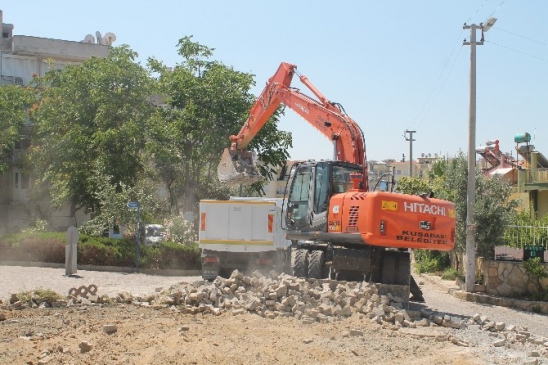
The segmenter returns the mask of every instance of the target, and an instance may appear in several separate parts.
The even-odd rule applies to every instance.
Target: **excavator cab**
[[[350,178],[351,174],[362,172],[361,166],[339,161],[308,161],[293,165],[288,184],[289,188],[287,195],[287,207],[285,211],[285,224],[288,231],[327,231],[327,215],[331,196],[340,193],[344,193],[353,188],[353,184]]]

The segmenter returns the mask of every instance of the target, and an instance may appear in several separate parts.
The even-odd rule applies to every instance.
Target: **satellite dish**
[[[431,157],[431,153],[428,153],[428,157]]]
[[[421,157],[425,157],[425,154],[423,153],[422,152]]]
[[[95,39],[93,35],[89,34],[87,34],[82,42],[85,43],[91,43],[91,44],[95,43]]]
[[[435,152],[434,157],[437,158],[438,156],[437,152],[436,154]]]
[[[98,31],[96,31],[97,44],[102,44],[102,37],[100,32]]]
[[[111,32],[106,32],[103,38],[102,44],[111,46],[113,42],[116,41],[116,36],[115,34]]]

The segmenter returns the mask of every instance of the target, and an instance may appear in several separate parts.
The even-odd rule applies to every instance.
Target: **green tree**
[[[220,186],[217,177],[217,167],[223,151],[229,144],[229,136],[238,133],[247,117],[250,108],[255,99],[249,91],[253,83],[253,75],[237,71],[211,58],[215,50],[193,41],[191,36],[181,38],[178,44],[178,53],[184,60],[171,69],[154,59],[149,59],[149,68],[159,75],[160,93],[164,97],[167,107],[160,110],[155,121],[150,127],[153,134],[149,151],[152,157],[158,177],[166,186],[169,193],[172,212],[178,214],[181,208],[185,211],[196,211],[198,200],[202,197],[209,198],[228,195],[230,189]],[[291,146],[291,135],[285,132],[278,131],[276,123],[281,111],[280,109],[254,139],[249,147],[257,151],[262,166],[280,166],[288,157],[287,149]],[[255,190],[261,189],[261,185],[256,185]],[[267,175],[272,171],[262,171]]]
[[[143,224],[150,223],[162,222],[166,216],[163,207],[165,204],[165,200],[158,196],[155,185],[146,179],[140,179],[136,185],[132,186],[123,183],[113,184],[111,176],[103,175],[92,177],[97,188],[94,193],[100,207],[99,212],[89,221],[84,224],[82,231],[91,235],[100,235],[106,227],[123,226],[127,226],[130,231],[135,231],[137,220],[137,212],[127,207],[128,201],[135,201],[140,203],[140,219]]]
[[[440,160],[434,163],[427,179],[416,178],[401,178],[398,182],[397,190],[404,193],[417,194],[432,191],[435,197],[453,202],[455,206],[456,223],[455,246],[456,255],[452,257],[456,261],[455,266],[459,268],[458,256],[466,251],[467,188],[468,182],[468,165],[466,156],[462,153],[453,158]],[[474,206],[475,212],[475,233],[476,251],[478,255],[486,257],[494,257],[494,247],[498,244],[503,242],[503,238],[505,226],[509,224],[513,218],[517,202],[509,199],[512,191],[510,185],[497,178],[490,178],[483,175],[480,170],[476,170],[476,201]]]
[[[20,140],[21,136],[21,132],[25,122],[28,118],[28,109],[35,101],[34,95],[33,91],[29,88],[13,85],[2,85],[0,88],[0,129],[2,132],[0,135],[0,175],[6,172],[9,166],[7,157],[8,158],[13,150],[16,142]]]
[[[495,246],[503,244],[503,239],[505,228],[513,219],[518,202],[509,198],[512,193],[511,186],[507,183],[503,182],[497,177],[488,178],[481,174],[476,178],[477,184],[476,184],[475,227],[476,252],[480,256],[490,258],[494,258],[494,253]]]
[[[92,58],[79,65],[72,65],[62,69],[50,71],[43,77],[35,81],[40,91],[40,101],[33,113],[36,128],[33,136],[32,163],[36,168],[40,186],[48,192],[55,208],[70,203],[72,217],[81,207],[98,207],[100,202],[96,194],[99,188],[96,183],[98,176],[109,176],[111,183],[121,190],[123,185],[134,186],[140,173],[145,169],[141,153],[147,141],[147,122],[154,110],[149,98],[153,91],[153,81],[146,70],[135,61],[137,54],[126,46],[112,48],[108,57],[102,59]]]
[[[408,177],[406,176],[399,179],[396,186],[396,191],[401,193],[415,195],[424,194],[428,194],[432,191],[433,185],[429,180],[419,177]]]
[[[475,218],[474,222],[475,232],[476,251],[478,255],[490,258],[494,256],[494,247],[502,241],[505,226],[510,223],[517,205],[516,200],[509,200],[512,190],[510,185],[496,177],[491,178],[484,176],[478,168],[475,173],[476,184]],[[464,253],[466,249],[467,188],[468,178],[468,166],[466,156],[462,153],[457,156],[442,163],[439,170],[441,174],[433,180],[433,188],[437,197],[454,202],[456,213],[456,225],[455,252]]]

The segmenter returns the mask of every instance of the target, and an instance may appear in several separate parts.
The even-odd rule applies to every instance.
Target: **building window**
[[[31,186],[31,180],[30,176],[17,172],[15,172],[14,175],[14,189],[20,189],[25,190],[30,188]]]
[[[30,147],[31,143],[29,138],[21,138],[21,139],[15,142],[15,144],[14,148],[17,150],[26,150]]]
[[[401,170],[397,170],[396,173],[396,175],[401,175],[402,171]]]

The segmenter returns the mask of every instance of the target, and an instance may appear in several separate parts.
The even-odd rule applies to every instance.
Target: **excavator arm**
[[[224,182],[235,182],[239,183],[254,182],[260,179],[257,175],[252,156],[246,149],[250,142],[262,128],[278,107],[282,104],[292,109],[321,133],[333,142],[334,148],[334,160],[349,162],[363,166],[364,171],[362,185],[367,188],[367,175],[364,136],[362,131],[358,124],[347,115],[339,104],[330,101],[304,76],[297,73],[296,66],[288,63],[281,63],[276,73],[270,78],[265,87],[250,111],[250,115],[237,135],[230,136],[231,146],[224,153],[218,169],[219,179]],[[290,87],[294,74],[297,74],[301,82],[316,96],[317,100],[304,94],[298,88]]]

